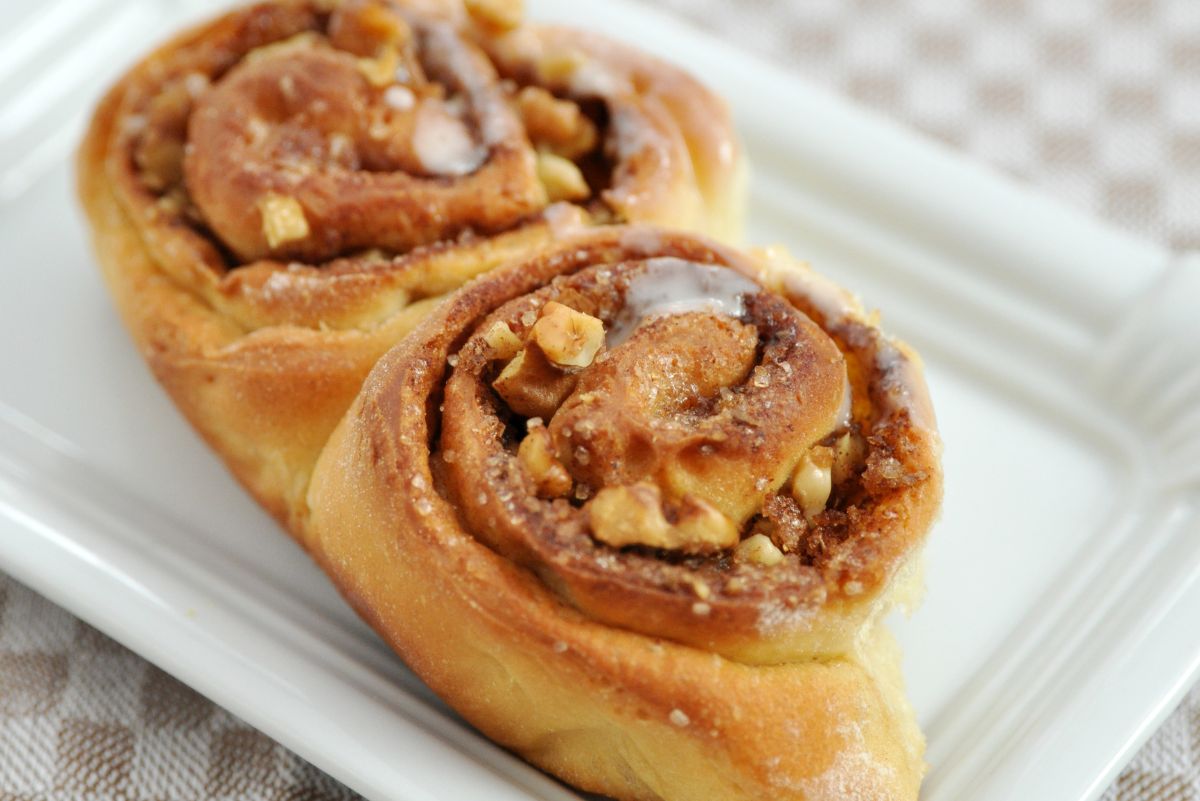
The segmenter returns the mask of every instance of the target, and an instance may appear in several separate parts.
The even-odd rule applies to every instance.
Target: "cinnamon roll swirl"
[[[882,333],[849,295],[782,255],[741,253],[694,235],[628,225],[583,233],[466,286],[381,360],[322,454],[309,487],[310,539],[316,556],[352,603],[429,685],[486,734],[578,787],[623,799],[914,799],[923,773],[922,740],[902,692],[896,652],[879,620],[913,581],[919,552],[941,500],[940,444],[919,361],[911,349]]]
[[[642,219],[730,233],[736,227],[738,158],[723,105],[697,83],[671,66],[588,34],[522,24],[515,3],[416,0],[279,0],[245,7],[178,37],[135,66],[101,102],[80,153],[78,185],[104,271],[123,315],[155,373],[187,416],[259,500],[295,531],[303,514],[303,490],[315,456],[377,358],[450,290],[479,273],[545,245],[572,227]]]

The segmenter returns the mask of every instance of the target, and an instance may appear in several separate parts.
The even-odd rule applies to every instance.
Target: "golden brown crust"
[[[504,32],[467,13],[460,3],[278,0],[245,7],[176,37],[135,66],[101,101],[79,155],[79,190],[107,282],[139,347],[181,410],[259,501],[296,534],[305,513],[303,490],[316,455],[378,357],[449,292],[481,272],[535,250],[577,226],[622,219],[627,212],[607,205],[599,193],[622,162],[603,153],[611,131],[590,121],[570,97],[556,98],[540,85],[512,86],[501,79],[482,47]],[[719,183],[671,179],[682,225],[701,225],[723,215],[727,196],[708,192]],[[576,168],[571,158],[595,173],[586,196],[548,206]],[[686,80],[679,103],[723,111],[718,100]],[[691,154],[664,165],[660,176],[694,175]],[[723,151],[733,147],[728,126],[717,125]],[[671,129],[685,117],[644,121]],[[620,102],[660,104],[634,93]]]
[[[879,333],[856,306],[795,264],[746,256],[700,238],[650,229],[589,232],[470,285],[447,303],[382,360],[320,458],[309,493],[313,552],[353,604],[431,686],[485,733],[578,786],[624,799],[915,798],[922,771],[920,737],[900,687],[897,657],[878,621],[912,567],[940,500],[939,446],[918,366],[907,351]],[[540,493],[517,452],[522,418],[488,424],[488,414],[505,415],[503,397],[488,395],[490,334],[501,321],[529,348],[539,303],[558,302],[611,324],[658,256],[732,273],[755,282],[751,290],[740,284],[743,324],[773,297],[822,329],[813,335],[862,367],[853,415],[867,443],[861,463],[833,491],[826,519],[810,521],[812,542],[770,566],[742,566],[729,551],[679,557],[667,551],[612,547],[589,534],[586,504]],[[633,334],[610,351],[632,371],[647,368],[656,351]],[[799,407],[794,403],[755,426],[786,426]],[[664,365],[682,352],[670,337],[657,337]],[[758,323],[759,351],[768,354],[777,335]],[[667,499],[671,490],[656,472],[649,482]],[[727,460],[741,466],[766,456],[732,454]],[[736,395],[754,386],[740,377],[732,385]],[[789,594],[807,593],[792,609]],[[742,537],[759,530],[747,521]]]

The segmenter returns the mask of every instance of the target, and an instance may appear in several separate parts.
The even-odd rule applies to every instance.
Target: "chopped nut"
[[[286,243],[303,239],[309,235],[310,231],[302,205],[294,197],[273,193],[269,193],[260,199],[258,204],[262,220],[262,230],[270,249]]]
[[[592,532],[597,539],[615,547],[638,544],[654,547],[669,547],[670,537],[670,526],[661,510],[661,493],[656,486],[646,483],[639,483],[629,486],[607,487],[599,491],[587,506],[588,519]]]
[[[493,387],[513,411],[523,416],[549,419],[573,390],[576,382],[576,376],[562,372],[551,363],[535,344],[522,350],[507,364],[493,383]]]
[[[644,482],[626,486],[607,487],[599,491],[586,508],[592,532],[597,539],[615,547],[638,545],[694,553],[707,553],[731,546],[737,542],[737,532],[731,521],[705,502],[689,497],[685,501],[685,510],[678,525],[670,525],[663,512],[661,492],[657,486]]]
[[[848,431],[836,440],[833,446],[834,458],[832,470],[832,480],[834,484],[839,484],[851,477],[864,462],[866,454],[866,443],[862,436],[852,431]]]
[[[570,160],[549,152],[538,152],[536,166],[538,180],[542,185],[550,202],[581,200],[590,196],[590,190],[579,168]]]
[[[573,309],[560,303],[550,301],[543,307],[541,316],[533,326],[532,337],[546,357],[556,366],[581,368],[590,365],[604,341],[603,323],[600,319]]]
[[[728,548],[737,544],[739,536],[737,528],[732,521],[714,506],[692,495],[688,495],[684,497],[678,520],[674,527],[675,536],[684,542],[703,543],[711,544],[717,548]]]
[[[559,99],[547,90],[538,86],[527,86],[520,90],[516,99],[518,110],[531,141],[540,148],[567,159],[574,159],[592,150],[596,145],[599,138],[596,126],[581,110],[577,104],[569,100]]]
[[[142,118],[133,153],[142,180],[152,190],[161,192],[182,182],[182,169],[188,117],[192,109],[193,95],[188,87],[189,81],[197,73],[192,73],[181,80],[168,83],[150,102],[146,116]]]
[[[390,46],[401,50],[413,39],[413,30],[405,20],[395,11],[393,5],[381,2],[369,4],[362,8],[358,15],[357,25],[361,31],[361,35],[378,43],[377,48],[381,49]]]
[[[504,360],[511,360],[522,348],[522,341],[504,321],[497,321],[488,329],[483,338],[486,345],[492,350],[493,358]]]
[[[783,554],[768,537],[762,534],[755,534],[742,541],[736,548],[736,556],[740,559],[766,566],[772,566],[781,562],[784,558]]]
[[[530,429],[527,435],[521,442],[518,448],[518,458],[535,482],[538,496],[546,498],[563,497],[571,490],[573,482],[570,476],[554,454],[549,431],[541,425]]]
[[[523,16],[523,0],[465,0],[465,5],[468,12],[477,21],[486,26],[501,30],[509,30],[519,25]]]
[[[791,482],[791,494],[800,505],[806,518],[810,519],[824,509],[831,491],[833,457],[833,448],[816,446],[807,453],[795,470]]]
[[[396,70],[399,65],[399,55],[395,46],[389,44],[382,47],[378,56],[374,58],[357,58],[356,65],[359,71],[371,85],[380,88],[389,86],[395,82]]]
[[[337,48],[361,56],[379,56],[388,48],[398,51],[404,50],[414,37],[412,29],[392,5],[381,0],[372,0],[372,2],[348,3],[335,12],[328,25],[328,35],[331,42]]]
[[[586,57],[581,53],[573,50],[552,52],[543,55],[538,65],[538,73],[542,80],[551,83],[568,80],[586,63]]]
[[[182,166],[184,154],[184,143],[180,140],[159,135],[152,135],[143,138],[135,152],[135,159],[141,171],[140,176],[145,185],[154,191],[162,191],[180,183],[182,179]]]

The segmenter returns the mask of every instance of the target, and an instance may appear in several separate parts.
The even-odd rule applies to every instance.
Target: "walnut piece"
[[[832,471],[832,480],[835,485],[840,484],[853,475],[865,463],[866,453],[866,442],[862,436],[852,431],[848,431],[836,440],[833,445],[834,457]]]
[[[551,300],[546,303],[539,318],[532,327],[533,340],[553,365],[563,368],[583,368],[589,366],[604,343],[604,326],[600,319]]]
[[[523,0],[465,0],[465,5],[468,12],[477,22],[488,27],[499,30],[509,30],[519,25],[523,16]]]
[[[576,382],[576,376],[564,372],[553,365],[535,343],[531,343],[510,360],[493,383],[493,387],[509,407],[518,414],[528,417],[539,417],[550,419],[574,389]]]
[[[825,509],[832,487],[832,470],[834,459],[833,449],[825,446],[815,446],[808,452],[797,467],[791,479],[791,495],[799,504],[806,518],[810,519]]]
[[[543,151],[537,154],[536,163],[537,176],[545,191],[549,202],[584,200],[590,195],[590,190],[582,173],[572,161],[553,153]]]
[[[137,138],[133,154],[143,183],[155,192],[162,192],[181,183],[188,116],[191,112],[194,96],[188,85],[197,79],[207,84],[207,78],[197,73],[190,73],[186,78],[170,83],[150,102],[141,133]]]
[[[336,47],[359,56],[370,58],[384,56],[387,50],[402,51],[409,47],[414,37],[414,31],[389,3],[379,0],[344,5],[334,13],[329,23],[328,35],[331,43]]]
[[[729,519],[709,504],[692,496],[685,497],[678,522],[671,524],[663,513],[661,492],[657,486],[646,482],[602,488],[586,506],[590,528],[596,539],[614,547],[637,545],[691,553],[710,553],[734,546],[738,539],[737,529]]]
[[[597,144],[599,137],[595,124],[584,114],[576,103],[556,97],[544,88],[536,86],[528,86],[521,89],[516,96],[516,105],[531,141],[539,148],[567,159],[574,159],[592,150]]]
[[[503,360],[511,360],[522,348],[521,340],[504,321],[496,321],[483,336],[485,344],[492,350],[492,358]]]
[[[773,566],[784,560],[783,552],[765,535],[760,533],[751,536],[738,544],[735,554],[738,559],[766,566]]]
[[[575,50],[567,51],[553,51],[543,54],[537,65],[537,72],[540,79],[544,82],[555,83],[567,81],[588,61],[585,55]]]
[[[545,498],[563,497],[572,489],[573,481],[564,467],[555,456],[549,432],[540,422],[535,426],[531,420],[528,432],[518,447],[518,458],[535,482],[538,496]]]
[[[381,48],[379,55],[373,58],[357,58],[356,65],[358,70],[372,86],[379,88],[388,87],[396,82],[396,73],[400,63],[398,51],[393,45],[386,45]]]
[[[258,203],[262,221],[262,231],[269,247],[273,249],[283,244],[303,239],[309,236],[310,230],[302,205],[293,197],[269,192]]]

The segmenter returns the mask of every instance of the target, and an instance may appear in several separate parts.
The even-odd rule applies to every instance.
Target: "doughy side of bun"
[[[923,772],[923,741],[902,689],[898,650],[879,620],[896,603],[912,599],[921,547],[941,500],[940,445],[915,353],[880,334],[853,300],[801,266],[777,254],[744,255],[698,237],[653,229],[629,228],[589,233],[465,287],[382,359],[320,457],[309,490],[309,539],[315,557],[355,608],[432,688],[484,734],[575,786],[621,799],[915,799]],[[869,450],[802,530],[810,539],[789,540],[760,511],[742,527],[741,543],[754,533],[779,539],[785,552],[768,566],[731,547],[688,554],[637,545],[614,548],[596,539],[595,485],[575,495],[537,490],[493,509],[489,494],[533,484],[516,453],[523,417],[508,423],[497,451],[478,464],[464,450],[447,459],[457,412],[455,375],[478,369],[477,352],[485,353],[480,402],[508,418],[504,398],[486,389],[512,351],[487,356],[498,319],[531,348],[536,321],[561,313],[549,300],[604,317],[607,338],[599,359],[623,360],[632,348],[648,348],[625,374],[659,364],[667,383],[688,357],[658,358],[635,329],[623,345],[615,340],[620,311],[587,298],[636,297],[639,274],[679,266],[706,276],[718,268],[756,282],[758,289],[743,289],[743,320],[772,297],[786,300],[804,319],[789,311],[779,337],[793,348],[780,356],[824,374],[821,362],[795,350],[792,330],[832,339],[844,352],[854,400],[849,424],[840,414],[817,442],[833,442],[844,427],[862,431]],[[739,399],[772,386],[750,371],[722,398],[739,411],[731,418],[718,403],[711,415],[770,426],[785,437],[798,406],[761,418]],[[472,523],[474,502],[490,517],[525,521],[536,540],[538,520],[556,509],[545,543],[490,540]],[[765,447],[746,451],[744,470],[766,470]],[[777,345],[758,324],[760,354]],[[665,510],[673,509],[669,485],[660,482]],[[572,464],[576,488],[590,464]],[[882,464],[893,483],[872,484]],[[592,585],[586,566],[595,564],[604,576]],[[591,533],[578,536],[578,519],[591,520]],[[787,492],[786,484],[763,491],[768,499]],[[654,311],[637,326],[661,324]],[[555,429],[551,418],[528,427]],[[712,341],[713,365],[724,344]],[[721,502],[716,483],[706,497]],[[812,586],[809,596],[787,588]],[[645,411],[629,406],[627,420]]]

